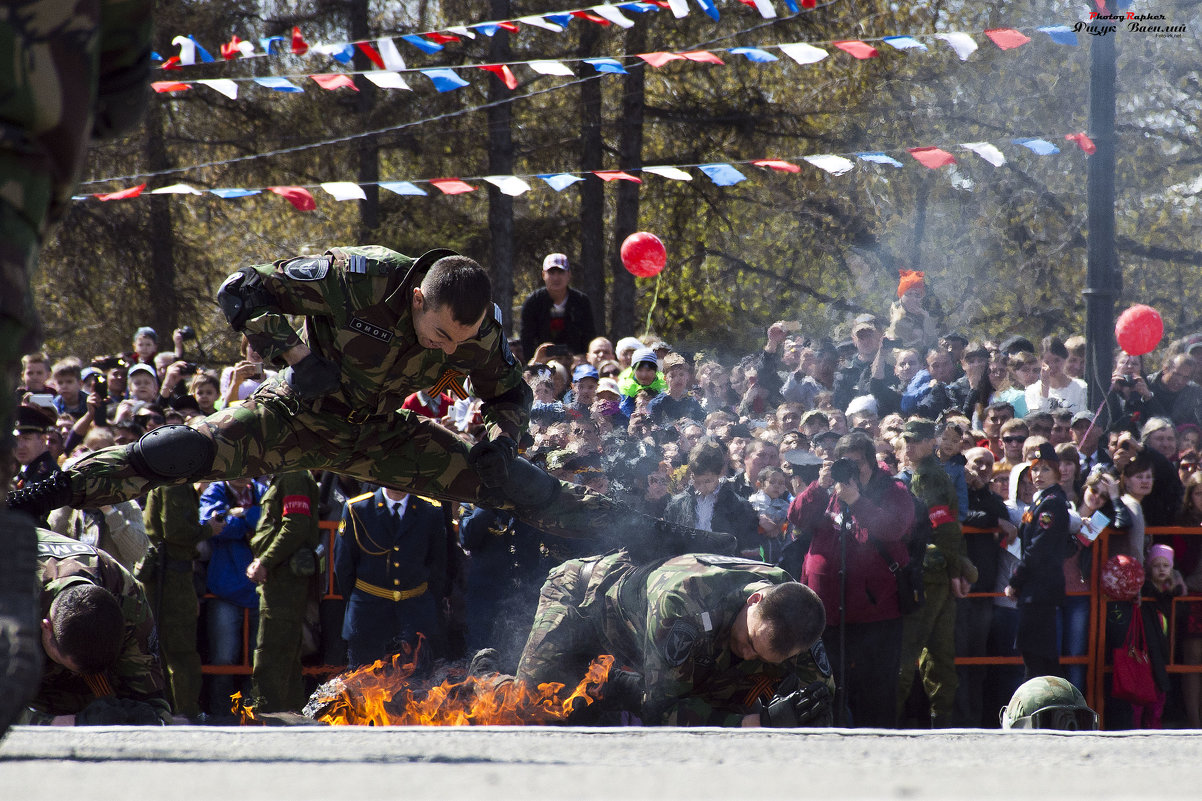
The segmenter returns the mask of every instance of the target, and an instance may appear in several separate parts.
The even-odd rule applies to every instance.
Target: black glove
[[[285,370],[284,377],[288,385],[302,400],[313,401],[340,390],[340,370],[337,365],[315,353],[311,353]]]
[[[613,702],[621,708],[636,711],[641,708],[643,697],[643,689],[642,676],[638,673],[630,670],[618,668],[611,668],[602,689],[602,697]]]
[[[791,728],[805,726],[829,726],[831,717],[830,691],[824,682],[813,682],[805,687],[782,696],[777,694],[761,711],[760,718],[761,726],[772,728]]]
[[[493,440],[478,443],[471,448],[468,455],[468,461],[484,486],[490,488],[498,488],[504,486],[508,478],[510,463],[516,458],[517,450],[516,443],[506,435]]]
[[[162,721],[154,707],[147,703],[129,699],[121,699],[111,696],[104,696],[93,701],[76,715],[76,726],[101,725],[161,725]]]

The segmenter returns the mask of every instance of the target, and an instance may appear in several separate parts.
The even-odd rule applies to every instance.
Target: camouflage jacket
[[[164,722],[170,722],[170,707],[164,693],[164,683],[158,662],[149,645],[155,625],[141,584],[109,555],[90,546],[43,529],[38,529],[38,558],[41,575],[41,618],[48,618],[52,602],[58,593],[80,582],[96,584],[112,592],[120,601],[126,623],[123,647],[118,662],[106,678],[116,697],[145,702],[155,707]],[[83,676],[47,659],[40,687],[31,704],[32,710],[25,723],[48,724],[54,716],[76,714],[98,697]]]
[[[199,523],[199,497],[195,488],[190,482],[180,485],[159,487],[152,490],[147,496],[143,516],[146,532],[153,548],[166,548],[166,558],[173,560],[192,560],[197,558],[196,545],[210,536],[212,532],[208,525]]]
[[[528,425],[531,394],[510,351],[498,314],[486,315],[476,337],[460,345],[452,355],[423,347],[416,339],[412,315],[412,295],[431,265],[452,251],[432,251],[417,260],[377,245],[333,248],[320,257],[305,256],[255,266],[274,302],[251,316],[242,330],[258,342],[271,341],[261,355],[268,360],[301,343],[338,365],[341,370],[341,390],[314,403],[314,410],[342,405],[367,414],[382,414],[398,410],[407,396],[422,389],[432,396],[444,391],[462,392],[463,379],[470,377],[472,392],[484,401],[482,411],[490,439],[503,432],[517,441]],[[304,315],[304,327],[299,334],[284,315]]]
[[[682,725],[739,726],[759,701],[771,699],[777,685],[790,673],[796,673],[804,686],[812,681],[829,680],[830,672],[820,640],[812,650],[778,665],[737,658],[729,647],[731,627],[750,595],[768,586],[792,580],[785,571],[764,563],[724,556],[690,554],[671,558],[656,567],[626,569],[610,572],[628,557],[621,553],[601,559],[594,571],[593,579],[603,635],[620,663],[624,660],[643,674],[644,692],[643,721],[653,725]],[[591,586],[585,604],[595,592]]]
[[[934,577],[941,579],[965,577],[975,581],[976,571],[967,558],[967,551],[959,519],[958,499],[953,481],[937,458],[933,454],[914,465],[909,483],[910,491],[927,506],[932,529],[932,539],[924,559],[924,572],[928,580]]]
[[[308,471],[295,471],[276,475],[262,498],[262,515],[250,539],[251,550],[265,568],[271,569],[285,563],[301,548],[316,548],[320,538],[317,514],[319,490],[316,482]]]

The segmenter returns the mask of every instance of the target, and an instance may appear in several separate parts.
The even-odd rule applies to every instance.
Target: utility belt
[[[369,413],[362,410],[353,408],[332,397],[325,397],[320,400],[320,409],[318,413],[336,416],[354,425],[358,425],[366,423],[384,421],[392,417],[394,413]]]
[[[355,580],[355,589],[376,597],[397,602],[423,596],[428,590],[428,582],[424,582],[408,590],[390,590],[368,583],[360,578]]]

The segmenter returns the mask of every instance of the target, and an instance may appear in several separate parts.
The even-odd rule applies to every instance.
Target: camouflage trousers
[[[954,714],[958,679],[955,663],[955,635],[956,601],[949,582],[944,575],[940,580],[925,580],[924,585],[926,599],[923,606],[903,618],[902,645],[898,687],[898,708],[899,718],[910,693],[916,668],[921,671],[922,683],[934,717],[946,721]]]
[[[129,447],[114,447],[86,455],[69,470],[74,494],[71,505],[91,507],[137,497],[162,484],[266,475],[296,470],[327,470],[438,500],[459,501],[509,510],[541,529],[568,537],[610,540],[620,538],[622,531],[642,516],[578,484],[561,482],[561,490],[552,502],[539,509],[522,508],[485,490],[468,464],[468,444],[438,422],[404,411],[355,425],[336,415],[311,411],[278,379],[266,383],[247,400],[209,416],[192,425],[216,443],[216,456],[212,468],[204,474],[170,482],[140,475],[129,460]]]
[[[252,668],[252,695],[257,710],[262,712],[299,711],[305,703],[301,656],[304,616],[312,578],[295,576],[286,561],[268,571],[267,580],[258,587],[260,602],[260,615]]]
[[[572,688],[583,678],[592,659],[600,654],[613,652],[601,628],[600,615],[589,611],[601,576],[585,574],[604,569],[610,577],[633,568],[632,562],[615,562],[613,556],[570,560],[552,570],[542,588],[530,633],[519,660],[516,678],[531,687],[554,681]],[[631,661],[629,655],[615,654],[618,664]],[[641,660],[634,660],[634,664],[641,664]]]

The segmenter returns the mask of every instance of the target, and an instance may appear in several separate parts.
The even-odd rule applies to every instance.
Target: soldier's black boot
[[[41,676],[42,652],[39,633],[38,602],[40,583],[37,567],[37,541],[33,521],[23,514],[0,509],[0,592],[0,738],[8,730],[34,694]]]
[[[69,476],[63,471],[55,470],[53,474],[44,480],[32,483],[22,489],[8,492],[7,505],[8,509],[25,513],[34,518],[43,518],[55,509],[71,504],[73,494]]]

